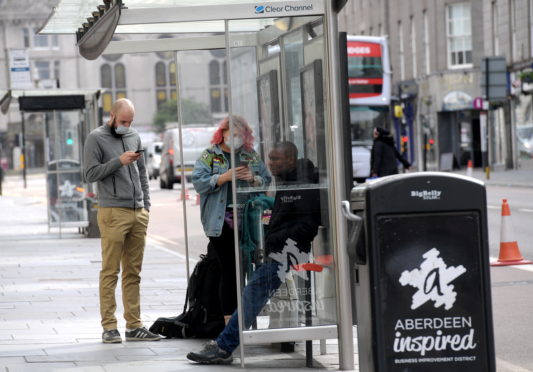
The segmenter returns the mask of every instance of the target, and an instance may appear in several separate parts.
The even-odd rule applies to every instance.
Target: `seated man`
[[[243,298],[242,302],[244,319],[244,327],[248,329],[274,292],[281,284],[291,265],[307,262],[308,256],[312,242],[317,233],[320,222],[320,202],[318,188],[302,187],[306,185],[319,183],[316,170],[312,162],[306,159],[297,159],[297,148],[292,142],[282,142],[275,145],[269,155],[268,165],[272,174],[276,179],[276,192],[271,219],[265,233],[266,262],[254,271],[243,291]],[[224,329],[216,339],[208,342],[199,352],[191,352],[187,354],[187,359],[204,364],[230,364],[233,360],[232,353],[239,344],[238,314],[236,310]]]

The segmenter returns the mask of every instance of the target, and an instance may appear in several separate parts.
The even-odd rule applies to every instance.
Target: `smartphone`
[[[140,149],[134,152],[137,153],[142,153],[140,154],[144,153],[145,150],[144,149]]]

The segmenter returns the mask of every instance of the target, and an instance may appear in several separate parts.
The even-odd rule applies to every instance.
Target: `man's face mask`
[[[130,127],[128,127],[121,125],[116,125],[116,119],[113,119],[113,122],[111,126],[111,130],[113,134],[120,137],[126,134],[130,131]]]

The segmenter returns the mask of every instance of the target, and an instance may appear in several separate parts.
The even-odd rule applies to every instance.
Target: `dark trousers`
[[[208,255],[211,255],[218,260],[220,266],[221,278],[219,289],[219,293],[223,312],[224,315],[231,315],[237,307],[236,271],[235,262],[234,231],[224,222],[222,232],[219,237],[209,237],[210,243],[208,249]]]

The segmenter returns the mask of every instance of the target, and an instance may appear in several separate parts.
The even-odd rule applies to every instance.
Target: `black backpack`
[[[221,275],[218,261],[214,258],[204,255],[200,255],[201,260],[196,265],[189,281],[183,313],[177,316],[168,318],[161,317],[156,320],[150,328],[150,331],[168,338],[216,338],[224,328],[225,324],[218,291]]]

